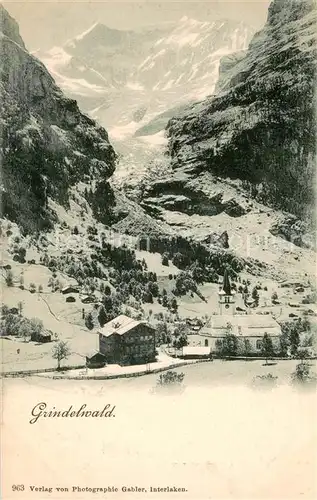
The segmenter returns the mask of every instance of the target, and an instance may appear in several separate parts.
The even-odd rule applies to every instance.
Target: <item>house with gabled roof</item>
[[[106,360],[104,355],[96,350],[92,350],[88,352],[86,352],[86,367],[89,368],[94,368],[92,369],[104,367],[106,364]]]
[[[141,364],[155,361],[156,344],[155,337],[156,329],[144,321],[139,321],[124,315],[120,315],[107,323],[98,330],[99,338],[99,352],[104,355],[107,363],[114,363],[123,365],[130,364]]]
[[[63,294],[78,293],[79,293],[79,290],[77,286],[71,284],[67,284],[61,289],[61,293]]]

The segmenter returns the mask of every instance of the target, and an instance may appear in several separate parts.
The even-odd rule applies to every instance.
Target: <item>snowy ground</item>
[[[122,366],[115,364],[109,364],[103,368],[95,369],[82,369],[68,370],[64,372],[45,372],[38,376],[51,377],[57,375],[67,379],[76,377],[80,378],[84,377],[91,378],[99,377],[101,378],[108,375],[114,375],[121,376],[125,374],[131,374],[145,372],[151,373],[154,370],[167,368],[172,365],[176,367],[181,364],[190,364],[195,363],[195,361],[189,360],[185,361],[180,359],[174,359],[161,351],[157,357],[157,361],[154,363],[130,366]]]

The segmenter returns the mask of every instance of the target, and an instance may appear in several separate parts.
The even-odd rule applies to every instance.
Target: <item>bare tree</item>
[[[71,353],[71,351],[67,342],[65,341],[60,341],[53,347],[52,352],[52,357],[57,360],[57,369],[60,370],[60,364],[63,359],[67,359]]]
[[[29,321],[25,319],[22,319],[19,326],[18,331],[19,336],[21,336],[24,340],[25,343],[28,340],[26,339],[31,337],[32,330],[31,329],[31,325]]]

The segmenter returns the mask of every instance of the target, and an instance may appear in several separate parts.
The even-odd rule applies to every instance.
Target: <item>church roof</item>
[[[232,333],[236,335],[249,336],[257,336],[261,337],[266,332],[270,335],[275,336],[279,336],[281,333],[280,325],[269,315],[256,315],[251,314],[247,315],[219,315],[211,316],[210,321],[210,327],[205,327],[200,330],[199,334],[209,336],[223,336],[231,330]]]

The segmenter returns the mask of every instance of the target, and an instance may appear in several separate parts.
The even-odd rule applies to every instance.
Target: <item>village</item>
[[[281,283],[278,291],[267,279],[267,285],[259,282],[252,289],[250,280],[239,278],[238,282],[233,282],[227,270],[218,278],[217,283],[204,283],[198,292],[189,291],[176,299],[172,291],[180,271],[171,263],[162,266],[160,254],[150,254],[140,251],[137,256],[148,259],[149,268],[158,269],[158,298],[147,301],[140,306],[131,299],[128,306],[117,308],[118,314],[109,320],[104,306],[107,302],[100,291],[113,294],[111,280],[103,286],[83,286],[74,279],[31,261],[25,266],[16,260],[10,264],[2,263],[1,270],[6,283],[4,305],[2,310],[3,373],[26,372],[43,372],[44,376],[56,375],[69,378],[119,376],[157,371],[193,363],[227,359],[234,360],[261,360],[267,364],[269,359],[314,358],[316,354],[315,341],[316,314],[308,298],[312,292],[309,282],[290,280]],[[47,281],[49,287],[27,283],[32,268],[36,270],[38,278],[43,282]]]
[[[232,355],[243,354],[256,356],[268,352],[268,357],[280,352],[281,327],[272,317],[265,315],[261,317],[256,315],[248,314],[236,314],[235,301],[235,292],[231,289],[230,280],[227,272],[225,272],[223,284],[219,291],[219,314],[214,316],[203,323],[198,320],[188,318],[182,331],[176,332],[181,322],[176,322],[174,334],[175,339],[171,348],[169,341],[165,351],[171,356],[185,359],[210,358],[214,355]],[[156,346],[157,330],[147,322],[137,321],[121,314],[98,331],[99,337],[99,352],[87,360],[88,365],[112,363],[126,364],[147,362],[151,363],[155,361]],[[267,347],[262,345],[267,342]]]

